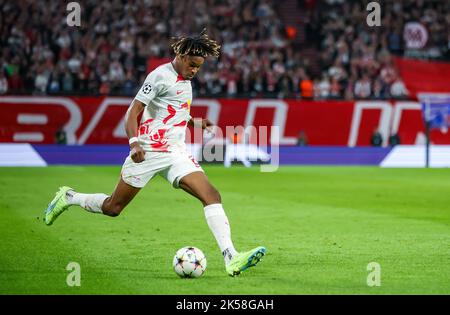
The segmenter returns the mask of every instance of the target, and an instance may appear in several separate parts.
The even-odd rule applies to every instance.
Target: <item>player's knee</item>
[[[221,200],[221,196],[218,190],[214,188],[214,198],[217,203],[221,203],[222,202]]]

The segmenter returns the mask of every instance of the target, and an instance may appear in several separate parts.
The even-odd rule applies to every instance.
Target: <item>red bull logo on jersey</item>
[[[185,110],[186,108],[189,114],[190,112],[190,110],[191,100],[186,101],[188,102],[182,104],[181,106],[182,110],[184,108]]]
[[[150,146],[154,149],[160,151],[168,151],[167,139],[165,138],[165,134],[167,131],[167,129],[158,129],[157,131],[149,135],[149,139],[151,140]]]
[[[138,129],[138,135],[142,135],[147,134],[150,132],[150,123],[153,122],[154,119],[149,119],[142,123],[141,123]]]

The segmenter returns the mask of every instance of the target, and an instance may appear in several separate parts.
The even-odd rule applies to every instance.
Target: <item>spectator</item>
[[[293,91],[293,83],[291,77],[286,73],[282,76],[281,76],[277,84],[277,90],[279,91],[278,98],[288,98],[292,95]]]
[[[20,73],[20,62],[18,58],[17,57],[13,57],[11,62],[10,63],[6,62],[5,69],[6,75],[8,79],[8,90],[12,93],[22,92],[22,91],[24,87],[24,81],[21,76]],[[32,85],[34,91],[34,79]],[[31,70],[30,73],[31,75]]]
[[[344,93],[344,97],[346,100],[350,100],[354,99],[354,90],[355,86],[356,76],[351,76],[347,82],[347,86],[345,88]]]
[[[391,61],[390,63],[386,63],[382,68],[380,72],[380,78],[383,83],[387,85],[389,85],[393,83],[396,79],[397,76],[396,71]]]
[[[308,140],[305,132],[303,130],[301,131],[300,131],[298,136],[297,139],[297,146],[307,146],[308,144]]]
[[[59,128],[55,134],[55,143],[61,145],[66,145],[67,143],[67,135],[62,126],[61,128]]]
[[[132,96],[137,93],[138,86],[137,82],[134,79],[133,71],[129,70],[126,75],[126,80],[123,86],[122,90],[122,94],[126,95],[127,96]]]
[[[237,93],[237,87],[238,73],[235,69],[231,69],[226,78],[227,82],[226,84],[227,86],[227,96],[230,97],[234,97]]]
[[[8,82],[5,76],[3,71],[0,71],[0,94],[6,94],[8,91]]]
[[[395,146],[400,144],[400,138],[398,134],[399,133],[393,133],[395,134],[391,134],[388,140],[390,146]]]
[[[378,79],[376,79],[373,83],[373,95],[372,93],[373,98],[378,99],[384,99],[385,97],[385,92],[383,88],[383,86],[380,80]]]
[[[111,90],[109,81],[106,80],[104,81],[100,84],[99,93],[103,95],[105,95],[109,94]]]
[[[354,94],[356,98],[364,99],[370,97],[372,93],[371,86],[371,82],[368,75],[364,74],[362,78],[362,79],[356,81],[354,89]]]
[[[325,72],[322,76],[322,79],[315,87],[316,94],[318,98],[322,99],[326,99],[330,96],[330,92],[331,86],[329,79],[326,73]]]
[[[69,70],[67,69],[66,68],[62,76],[62,91],[68,93],[73,92],[74,88],[74,82],[73,77]]]
[[[379,147],[382,146],[383,139],[381,134],[377,128],[373,133],[371,137],[371,142],[370,140],[371,145],[375,147]]]
[[[314,84],[307,73],[305,73],[303,78],[301,81],[300,85],[301,97],[304,99],[312,99],[314,96]]]
[[[61,91],[60,77],[59,73],[57,69],[54,69],[49,78],[48,83],[48,88],[47,86],[48,93],[52,94],[57,93]]]
[[[330,98],[332,98],[336,99],[341,98],[341,86],[338,80],[334,77],[333,77],[331,82],[330,89]]]
[[[41,67],[43,66],[39,67],[38,73],[35,79],[35,91],[41,93],[45,93],[47,89],[48,81],[49,77],[43,67]]]
[[[400,78],[397,78],[392,84],[390,88],[390,93],[393,98],[399,98],[397,99],[405,98],[409,94],[403,82]]]
[[[342,66],[342,62],[338,59],[337,59],[332,67],[330,67],[328,71],[328,75],[333,79],[336,79],[338,82],[343,80],[347,77],[345,69]]]
[[[115,60],[110,64],[109,69],[108,77],[114,90],[115,88],[119,89],[121,84],[125,81],[125,75],[122,64],[117,60]]]

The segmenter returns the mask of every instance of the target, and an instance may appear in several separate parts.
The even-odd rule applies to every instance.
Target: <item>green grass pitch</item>
[[[201,204],[183,191],[174,189],[163,179],[158,177],[145,187],[119,217],[113,218],[89,213],[78,207],[72,207],[49,228],[42,221],[42,213],[60,185],[69,185],[81,192],[111,192],[118,178],[120,167],[0,168],[0,294],[306,294],[450,294],[450,169],[382,169],[375,167],[281,167],[276,173],[261,173],[258,168],[204,166],[211,181],[221,192],[223,203],[231,224],[233,240],[238,250],[247,250],[259,245],[267,246],[268,253],[260,264],[234,279],[226,275],[221,255],[205,221]],[[205,252],[209,265],[204,276],[198,279],[180,279],[172,269],[172,259],[177,249],[189,245],[197,246]],[[81,287],[70,287],[65,283],[69,272],[65,269],[69,262],[78,262],[81,268]],[[377,262],[381,268],[381,285],[369,287],[367,264]]]

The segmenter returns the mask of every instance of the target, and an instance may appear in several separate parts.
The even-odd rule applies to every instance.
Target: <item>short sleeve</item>
[[[164,85],[163,76],[155,71],[153,71],[147,76],[143,84],[137,94],[135,98],[142,103],[147,106],[150,102],[162,92]]]

